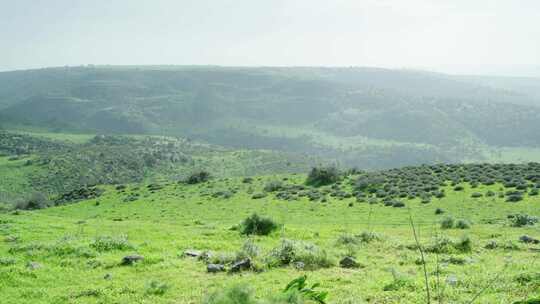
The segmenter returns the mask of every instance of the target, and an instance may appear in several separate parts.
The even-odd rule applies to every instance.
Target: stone
[[[239,272],[245,270],[249,270],[251,267],[251,261],[248,257],[248,259],[244,259],[240,261],[233,264],[230,270],[232,272]]]
[[[305,267],[305,263],[304,263],[300,261],[294,263],[294,267],[299,270],[303,270]]]
[[[456,286],[458,283],[458,279],[457,277],[453,275],[449,275],[446,279],[446,283],[451,286]]]
[[[184,257],[190,257],[197,258],[201,256],[202,254],[202,252],[198,250],[188,249],[189,250],[185,250],[183,254]]]
[[[28,262],[27,264],[27,268],[29,268],[31,270],[36,270],[42,268],[41,264],[40,264],[36,262]]]
[[[209,273],[213,273],[224,272],[225,270],[225,266],[221,264],[208,264],[207,267],[207,272]]]
[[[132,265],[137,262],[141,261],[145,258],[143,256],[137,255],[130,255],[122,258],[121,264],[124,265]]]
[[[520,242],[521,242],[529,244],[540,244],[540,240],[534,238],[527,235],[524,235],[519,238]]]
[[[356,268],[360,267],[360,265],[353,257],[347,256],[342,259],[341,259],[339,263],[342,268]]]

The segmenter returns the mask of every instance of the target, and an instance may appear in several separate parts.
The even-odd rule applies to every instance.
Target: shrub
[[[471,252],[472,250],[472,241],[469,236],[462,236],[458,242],[454,242],[453,245],[455,249],[461,252]]]
[[[452,229],[454,227],[455,221],[453,217],[447,216],[441,222],[441,229]]]
[[[464,189],[464,187],[460,185],[458,185],[454,187],[454,191],[463,191]]]
[[[343,245],[358,244],[360,241],[357,237],[351,234],[344,234],[340,235],[337,241],[338,246],[339,245]]]
[[[340,180],[340,173],[337,168],[333,166],[327,167],[316,167],[311,170],[306,180],[306,184],[317,187],[332,184]]]
[[[292,264],[301,264],[304,269],[312,270],[322,268],[327,268],[333,266],[334,263],[328,258],[326,252],[313,244],[305,242],[289,240],[284,239],[279,246],[272,250],[267,258],[267,263],[270,267],[275,266],[286,266]]]
[[[278,181],[271,181],[267,183],[266,184],[264,187],[264,191],[267,192],[273,192],[281,190],[284,188],[283,183],[284,182]]]
[[[473,192],[475,193],[472,193],[471,197],[474,198],[480,198],[484,196],[482,194],[478,192]]]
[[[7,258],[1,257],[0,258],[0,266],[9,266],[14,265],[17,261],[15,259],[6,257]]]
[[[395,291],[399,290],[403,288],[414,288],[414,284],[411,280],[406,277],[402,275],[397,273],[396,269],[392,269],[392,271],[393,281],[390,283],[383,286],[383,291]]]
[[[241,260],[245,258],[254,258],[258,256],[260,251],[258,247],[253,241],[252,239],[247,239],[244,243],[240,251],[237,253],[236,258],[237,260]]]
[[[154,280],[152,280],[147,284],[146,289],[146,294],[155,295],[163,295],[170,288],[168,284]]]
[[[241,223],[240,232],[246,235],[267,235],[269,234],[278,228],[278,226],[272,219],[268,218],[261,217],[255,213],[247,218]]]
[[[257,193],[252,195],[252,199],[261,199],[267,196],[266,195],[265,193]]]
[[[202,170],[197,171],[193,172],[187,177],[185,182],[188,184],[196,184],[205,182],[209,180],[211,176],[209,172]]]
[[[536,217],[525,214],[516,214],[514,215],[510,215],[509,217],[511,221],[512,226],[516,227],[531,226],[536,224],[540,220]]]
[[[459,219],[456,223],[455,227],[459,229],[469,229],[471,226],[470,222],[464,219]]]
[[[523,194],[519,192],[514,192],[509,194],[508,193],[506,201],[509,202],[518,202],[523,200]]]
[[[255,304],[258,302],[255,298],[252,289],[245,285],[235,285],[224,290],[216,292],[210,295],[203,303],[208,304]]]
[[[434,244],[431,245],[425,248],[425,251],[431,253],[436,253],[440,254],[445,253],[461,253],[468,252],[472,251],[472,243],[471,239],[467,236],[463,236],[460,240],[457,241],[449,239],[448,237],[440,237],[436,238]],[[418,249],[414,246],[408,249]]]
[[[33,192],[31,196],[16,203],[15,207],[16,209],[27,210],[34,210],[46,208],[50,206],[51,204],[48,198],[42,193],[38,192]]]
[[[325,301],[328,295],[328,292],[318,291],[316,289],[320,284],[316,283],[309,287],[306,282],[308,276],[304,275],[291,281],[285,288],[284,293],[289,294],[300,294],[304,298],[311,301],[321,304],[325,304]]]
[[[381,240],[381,236],[373,232],[367,232],[365,231],[358,235],[358,238],[362,241],[360,242],[369,243],[373,241],[379,241]]]
[[[99,252],[104,252],[118,250],[127,250],[134,249],[134,246],[128,242],[127,236],[121,235],[116,237],[106,236],[101,236],[96,238],[89,246]]]
[[[438,215],[445,213],[445,211],[443,209],[439,208],[438,207],[435,211],[435,214]]]

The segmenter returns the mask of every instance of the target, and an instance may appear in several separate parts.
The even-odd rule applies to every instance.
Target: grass
[[[0,260],[7,262],[0,264],[0,286],[4,303],[200,303],[210,293],[235,284],[250,284],[258,297],[264,297],[280,291],[290,281],[306,271],[296,269],[294,265],[264,269],[260,273],[246,272],[241,275],[208,274],[202,261],[181,257],[184,250],[189,248],[221,252],[238,252],[249,238],[259,249],[261,256],[266,256],[286,239],[310,243],[324,251],[329,260],[342,258],[348,252],[346,246],[336,246],[341,236],[359,234],[364,231],[385,235],[380,241],[356,244],[357,260],[366,267],[347,271],[337,266],[308,271],[309,277],[330,292],[328,303],[345,303],[347,299],[377,303],[425,303],[424,273],[417,261],[418,251],[407,248],[416,244],[410,228],[408,210],[414,218],[419,243],[425,246],[433,244],[437,232],[457,242],[468,236],[471,252],[453,252],[445,255],[465,258],[472,263],[440,265],[441,281],[450,276],[457,277],[457,284],[445,286],[444,293],[446,302],[464,303],[486,287],[486,283],[505,268],[493,285],[486,289],[475,303],[510,303],[534,292],[530,286],[521,284],[513,278],[538,267],[538,253],[527,249],[536,247],[516,242],[521,235],[539,236],[539,226],[512,227],[506,215],[520,213],[539,216],[538,199],[527,197],[519,203],[508,203],[499,198],[470,199],[471,193],[498,189],[501,185],[483,186],[472,189],[466,184],[463,191],[454,192],[448,187],[446,197],[423,205],[419,199],[405,202],[409,208],[392,208],[364,203],[348,204],[355,199],[329,199],[326,203],[309,201],[305,198],[292,202],[277,200],[271,195],[253,201],[251,191],[261,191],[267,182],[287,177],[286,183],[302,184],[305,179],[303,175],[257,177],[251,184],[242,183],[241,178],[216,179],[198,185],[165,184],[163,189],[151,193],[144,185],[129,185],[124,193],[107,186],[103,197],[75,204],[36,211],[0,215]],[[265,236],[243,236],[237,231],[230,229],[255,212],[274,219],[284,225],[280,232]],[[446,214],[475,223],[470,229],[439,230],[441,216],[435,214],[435,208],[444,208]],[[435,283],[435,253],[425,253],[428,281]],[[130,254],[144,255],[144,260],[132,266],[119,266],[121,259]],[[518,244],[514,250],[483,248],[493,239],[502,245],[511,242]],[[236,193],[229,199],[211,196],[214,191],[235,189]],[[124,203],[124,197],[139,192],[139,200]],[[27,265],[32,261],[42,266],[32,271]],[[401,274],[398,281],[408,284],[396,284],[395,272]]]

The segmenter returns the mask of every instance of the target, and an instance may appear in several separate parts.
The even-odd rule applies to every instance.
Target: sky
[[[536,0],[85,0],[0,0],[0,71],[58,66],[73,66],[91,64],[134,65],[163,64],[188,65],[260,66],[375,66],[379,67],[425,69],[443,72],[474,74],[514,74],[518,76],[540,76],[540,1]]]

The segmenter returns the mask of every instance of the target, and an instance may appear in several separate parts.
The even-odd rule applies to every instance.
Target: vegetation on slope
[[[16,211],[0,215],[0,278],[4,301],[21,303],[119,303],[142,302],[156,303],[212,301],[229,297],[233,285],[252,285],[251,291],[244,293],[253,299],[269,298],[280,293],[288,282],[307,273],[312,281],[321,283],[321,289],[329,292],[325,301],[329,303],[426,303],[424,266],[434,301],[465,303],[476,297],[475,303],[515,302],[533,298],[538,292],[537,268],[539,199],[531,192],[538,183],[539,164],[523,165],[448,165],[413,167],[371,173],[350,171],[345,173],[338,182],[319,187],[307,186],[305,175],[276,175],[247,178],[215,178],[196,184],[173,181],[149,184],[132,184],[121,186],[100,186],[105,192],[99,197],[72,204],[35,211]],[[242,234],[241,225],[248,217],[252,223],[262,221],[254,213],[274,220],[282,228],[266,235]],[[389,196],[400,197],[388,185],[397,185],[412,193],[419,190],[417,198],[399,198],[407,208],[389,207],[377,191],[388,188]],[[520,202],[508,202],[509,192],[522,191],[524,185],[526,189]],[[450,229],[438,229],[448,216],[456,219]],[[422,194],[435,192],[445,194],[424,202]],[[409,216],[413,221],[418,237],[415,243]],[[268,193],[263,198],[252,198],[253,193]],[[420,259],[419,248],[424,248],[424,259]],[[456,226],[460,219],[469,225]]]
[[[0,120],[5,126],[34,127],[55,131],[115,134],[155,134],[188,137],[228,147],[279,150],[312,154],[342,161],[345,165],[379,169],[414,164],[470,160],[483,161],[486,147],[539,147],[540,110],[537,96],[525,89],[521,92],[520,86],[512,86],[516,94],[505,94],[494,86],[478,84],[477,80],[422,72],[359,68],[228,68],[206,67],[76,67],[0,73]],[[283,132],[288,127],[296,132]]]

